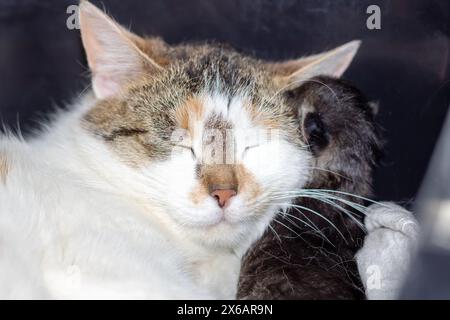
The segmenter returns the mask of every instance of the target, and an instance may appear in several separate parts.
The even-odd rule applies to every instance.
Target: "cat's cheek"
[[[311,160],[311,156],[309,152],[280,139],[276,142],[261,146],[248,154],[244,160],[244,164],[249,171],[257,178],[257,181],[263,190],[270,188],[277,191],[283,191],[286,189],[294,189],[302,187],[306,182],[309,177],[309,169]]]
[[[310,177],[312,161],[312,154],[305,148],[301,148],[288,143],[285,143],[282,147],[282,152],[278,155],[277,166],[277,174],[279,178],[278,182],[279,186],[279,192],[292,191],[297,191],[305,186]]]
[[[275,144],[268,144],[252,149],[248,151],[246,156],[243,161],[244,165],[253,175],[259,179],[264,176],[269,172],[276,172],[278,168],[277,167],[277,154],[279,154],[279,150]]]
[[[156,182],[156,188],[164,187],[165,190],[161,190],[161,193],[165,195],[167,199],[166,200],[169,204],[176,203],[181,203],[186,204],[191,202],[189,195],[196,186],[195,175],[195,163],[192,159],[192,155],[184,149],[182,153],[173,153],[167,161],[161,164],[153,170]]]

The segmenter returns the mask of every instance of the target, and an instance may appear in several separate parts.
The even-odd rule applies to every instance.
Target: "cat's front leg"
[[[397,296],[409,267],[411,257],[414,253],[417,247],[419,235],[419,225],[412,213],[399,206],[392,203],[385,202],[380,204],[375,204],[368,207],[365,219],[365,225],[367,229],[367,234],[363,246],[356,255],[358,269],[366,291],[366,297],[371,300],[382,299],[395,299]]]

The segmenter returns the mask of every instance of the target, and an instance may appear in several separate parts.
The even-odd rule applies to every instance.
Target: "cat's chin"
[[[236,220],[224,214],[219,220],[214,222],[186,225],[182,226],[188,236],[196,242],[208,247],[219,248],[238,249],[244,247],[244,250],[263,233],[270,221],[271,215],[262,216]]]
[[[179,206],[170,211],[173,219],[185,236],[204,246],[211,247],[220,247],[232,249],[240,248],[257,239],[264,231],[271,220],[276,208],[262,204],[258,209],[253,207],[251,211],[240,197],[236,197],[225,209],[220,208],[215,201],[205,201],[201,207],[196,206]]]
[[[231,223],[225,220],[208,226],[196,227],[193,226],[186,230],[191,238],[195,241],[209,247],[218,247],[234,249],[240,247],[248,238],[251,231],[251,224],[247,222],[235,223]]]

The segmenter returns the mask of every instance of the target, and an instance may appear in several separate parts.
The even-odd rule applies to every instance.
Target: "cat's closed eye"
[[[185,149],[189,151],[190,151],[191,154],[194,160],[197,158],[194,148],[191,146],[180,144],[174,144],[174,147],[177,147]]]
[[[253,144],[255,145],[250,145],[245,147],[243,152],[243,156],[245,156],[248,151],[252,149],[256,148],[260,146],[259,144]]]

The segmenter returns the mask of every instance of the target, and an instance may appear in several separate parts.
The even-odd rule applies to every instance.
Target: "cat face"
[[[280,194],[303,187],[310,175],[311,154],[298,127],[297,113],[286,103],[283,92],[302,79],[323,71],[322,60],[326,62],[328,73],[340,73],[348,64],[348,47],[340,64],[329,64],[330,53],[303,60],[295,60],[282,64],[270,64],[246,57],[222,46],[182,46],[170,47],[160,40],[140,38],[128,32],[87,2],[80,4],[80,23],[89,65],[93,73],[93,88],[99,102],[83,116],[83,126],[109,148],[117,159],[128,167],[142,182],[141,198],[161,208],[175,225],[197,240],[210,245],[232,247],[263,232],[277,210],[285,205],[287,200],[280,198]],[[337,48],[337,56],[342,57],[342,48]],[[356,49],[352,47],[350,61]]]
[[[131,85],[118,96],[100,101],[84,118],[85,124],[91,132],[102,139],[121,161],[140,173],[146,180],[146,191],[142,194],[151,194],[149,201],[157,202],[171,217],[174,222],[192,231],[193,236],[215,243],[225,245],[227,241],[237,242],[248,235],[248,231],[260,224],[259,230],[265,226],[283,201],[272,199],[280,192],[301,188],[309,177],[310,155],[299,134],[294,115],[285,105],[262,72],[255,76],[257,63],[248,61],[246,66],[242,65],[241,57],[232,57],[233,53],[218,52],[212,48],[206,51],[204,59],[210,59],[210,65],[189,60],[174,62],[171,68],[162,70],[157,78],[145,78]],[[226,77],[231,67],[235,77]],[[227,61],[226,69],[222,70],[223,59]]]

